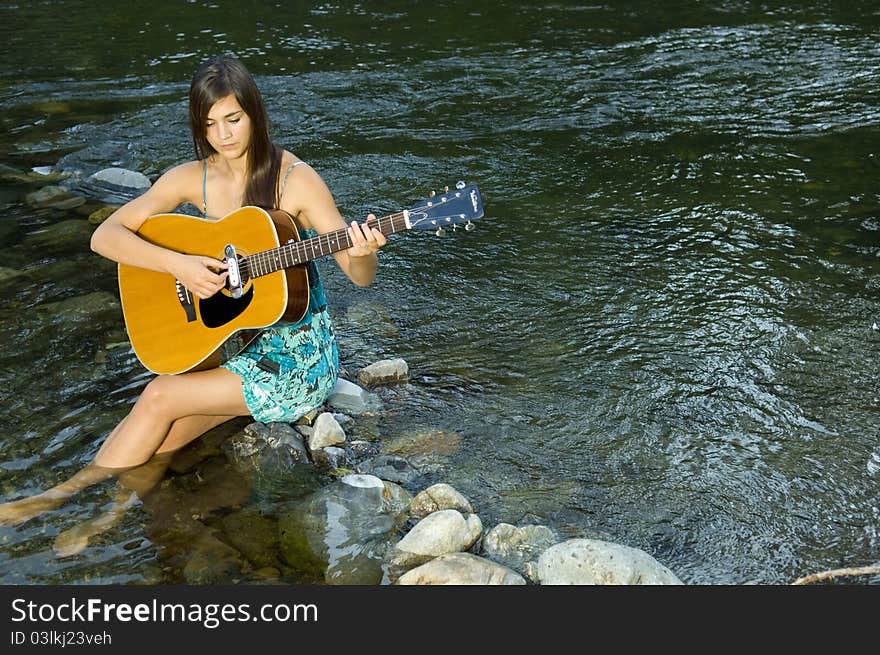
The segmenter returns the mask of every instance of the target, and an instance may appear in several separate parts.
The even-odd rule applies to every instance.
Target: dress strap
[[[207,197],[206,193],[207,171],[207,158],[203,162],[203,214],[206,218],[208,216],[207,209]]]
[[[291,171],[297,166],[301,164],[307,163],[301,160],[295,162],[289,166],[282,180],[279,195],[279,200],[283,195],[287,179]]]

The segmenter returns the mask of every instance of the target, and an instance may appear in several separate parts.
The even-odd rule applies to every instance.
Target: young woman
[[[218,219],[247,204],[282,209],[295,218],[301,231],[324,233],[346,228],[353,247],[333,254],[337,264],[354,284],[367,287],[376,276],[377,250],[387,243],[383,233],[355,221],[346,226],[322,177],[307,164],[271,142],[264,102],[251,76],[238,60],[222,57],[207,62],[195,74],[189,91],[189,117],[197,160],[169,169],[141,196],[125,204],[96,229],[91,240],[92,250],[114,261],[171,274],[200,299],[211,297],[225,285],[225,263],[209,257],[186,255],[148,243],[135,233],[151,215],[170,212],[185,202],[197,206],[206,218]],[[214,370],[155,377],[146,387],[131,410],[109,435],[91,464],[68,481],[34,497],[0,505],[0,524],[15,525],[58,505],[78,490],[115,474],[129,491],[119,498],[115,508],[89,525],[61,534],[55,546],[63,555],[82,550],[89,537],[116,522],[135,494],[143,494],[163,475],[169,455],[214,427],[237,416],[250,415],[257,421],[294,421],[322,404],[336,383],[339,364],[337,346],[320,281],[312,267],[309,311],[297,324],[277,324],[263,331],[243,352]],[[277,373],[264,370],[257,363],[267,357],[279,365]]]

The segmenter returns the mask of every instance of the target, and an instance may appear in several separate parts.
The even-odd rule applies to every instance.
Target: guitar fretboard
[[[353,246],[346,228],[299,241],[294,241],[279,247],[244,257],[241,266],[242,275],[248,278],[260,277],[287,268],[302,264]],[[383,234],[388,235],[408,229],[405,211],[374,219],[366,222],[366,226],[378,228]]]

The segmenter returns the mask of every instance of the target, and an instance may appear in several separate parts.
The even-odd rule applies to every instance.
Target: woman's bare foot
[[[122,518],[126,510],[134,504],[138,498],[137,494],[129,491],[116,501],[111,509],[92,520],[74,526],[60,533],[54,541],[53,546],[56,556],[61,557],[68,557],[82,552],[88,545],[90,539],[108,530],[117,524]]]
[[[16,526],[47,511],[54,509],[64,502],[67,496],[45,492],[40,494],[12,502],[0,504],[0,526]]]

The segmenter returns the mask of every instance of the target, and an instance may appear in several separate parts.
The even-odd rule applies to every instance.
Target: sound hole
[[[209,298],[200,301],[199,305],[202,323],[207,327],[214,328],[227,324],[241,314],[249,305],[253,298],[254,288],[252,284],[249,289],[239,298],[235,299],[222,292],[217,293]]]

